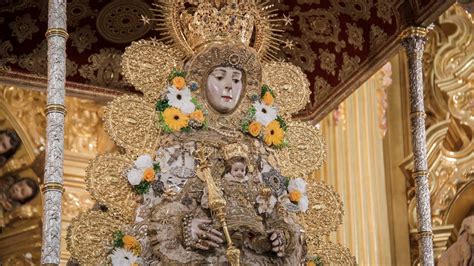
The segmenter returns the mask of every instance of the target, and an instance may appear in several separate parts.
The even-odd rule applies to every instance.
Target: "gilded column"
[[[46,110],[47,122],[46,135],[47,133],[45,172],[45,180],[43,190],[44,196],[43,231],[42,252],[41,263],[44,265],[59,265],[60,261],[61,221],[61,210],[63,187],[64,134],[64,126],[66,110],[64,104],[65,93],[66,55],[66,42],[68,35],[66,31],[66,0],[49,0],[48,15],[48,29],[45,35],[48,41],[48,50],[47,54],[48,66],[47,101]]]
[[[425,28],[413,27],[401,32],[402,44],[405,48],[408,61],[409,84],[410,104],[410,120],[411,126],[412,146],[414,157],[414,163],[413,176],[415,183],[417,207],[417,221],[419,250],[421,265],[434,265],[431,218],[430,196],[428,178],[428,167],[426,153],[425,110],[424,106],[423,83],[423,67],[422,58],[427,31]]]

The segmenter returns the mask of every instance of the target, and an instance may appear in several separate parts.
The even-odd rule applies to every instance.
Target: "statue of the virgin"
[[[105,123],[109,133],[124,152],[99,156],[87,168],[88,190],[102,208],[81,214],[71,225],[68,232],[68,247],[74,257],[82,263],[126,265],[298,265],[307,261],[306,237],[301,215],[316,212],[309,205],[305,177],[320,166],[325,156],[324,144],[316,128],[308,124],[291,120],[291,114],[304,108],[309,98],[309,85],[302,71],[289,63],[271,62],[278,34],[272,9],[253,1],[163,1],[157,8],[157,24],[168,43],[151,40],[142,40],[134,43],[125,50],[122,65],[125,76],[144,96],[121,96],[108,105]],[[81,234],[88,234],[88,239],[81,238]],[[305,221],[311,225],[318,221]]]

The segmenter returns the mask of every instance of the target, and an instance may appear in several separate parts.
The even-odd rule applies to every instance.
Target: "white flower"
[[[289,179],[288,190],[290,192],[294,190],[297,190],[301,192],[301,193],[305,193],[306,191],[306,185],[305,181],[301,178],[299,178]]]
[[[181,90],[179,90],[173,87],[168,87],[168,91],[167,96],[166,96],[170,105],[179,109],[185,114],[190,114],[195,111],[195,106],[192,102],[192,96],[191,92],[189,88],[184,88]]]
[[[277,116],[278,110],[274,107],[266,105],[260,102],[253,103],[256,110],[256,121],[260,123],[264,126],[266,126],[271,122],[277,118]]]
[[[137,185],[141,184],[140,183],[143,179],[143,173],[144,171],[139,169],[133,168],[129,170],[127,174],[127,178],[130,184],[134,186]]]
[[[129,266],[137,262],[138,258],[138,257],[131,252],[123,248],[116,248],[112,253],[110,256],[112,263],[113,266]]]
[[[294,203],[297,204],[300,211],[305,212],[308,208],[308,198],[306,194],[306,185],[305,181],[301,178],[290,179],[287,189],[289,193],[290,200],[293,200]]]
[[[137,168],[141,169],[153,167],[153,161],[152,157],[148,154],[143,154],[145,155],[140,155],[135,161],[134,163]]]

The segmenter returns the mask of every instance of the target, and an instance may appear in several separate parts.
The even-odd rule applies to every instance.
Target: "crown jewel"
[[[274,54],[278,48],[277,43],[281,43],[280,28],[281,19],[273,19],[276,11],[268,5],[268,1],[248,0],[212,0],[208,1],[196,0],[162,0],[155,4],[155,20],[159,27],[155,28],[163,34],[162,41],[174,45],[188,56],[192,56],[207,44],[214,42],[224,42],[241,43],[254,48],[263,60],[275,59]]]
[[[236,143],[232,143],[234,144],[229,144],[223,147],[224,159],[227,160],[228,160],[235,157],[242,157],[246,159],[247,160],[248,158],[249,150],[247,146],[247,145]]]

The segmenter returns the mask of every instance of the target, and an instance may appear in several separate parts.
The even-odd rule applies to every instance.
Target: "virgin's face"
[[[216,67],[209,75],[207,80],[206,93],[206,97],[209,104],[217,111],[224,114],[231,112],[235,109],[240,100],[242,94],[243,84],[242,80],[243,76],[241,71],[235,68],[231,67]]]

